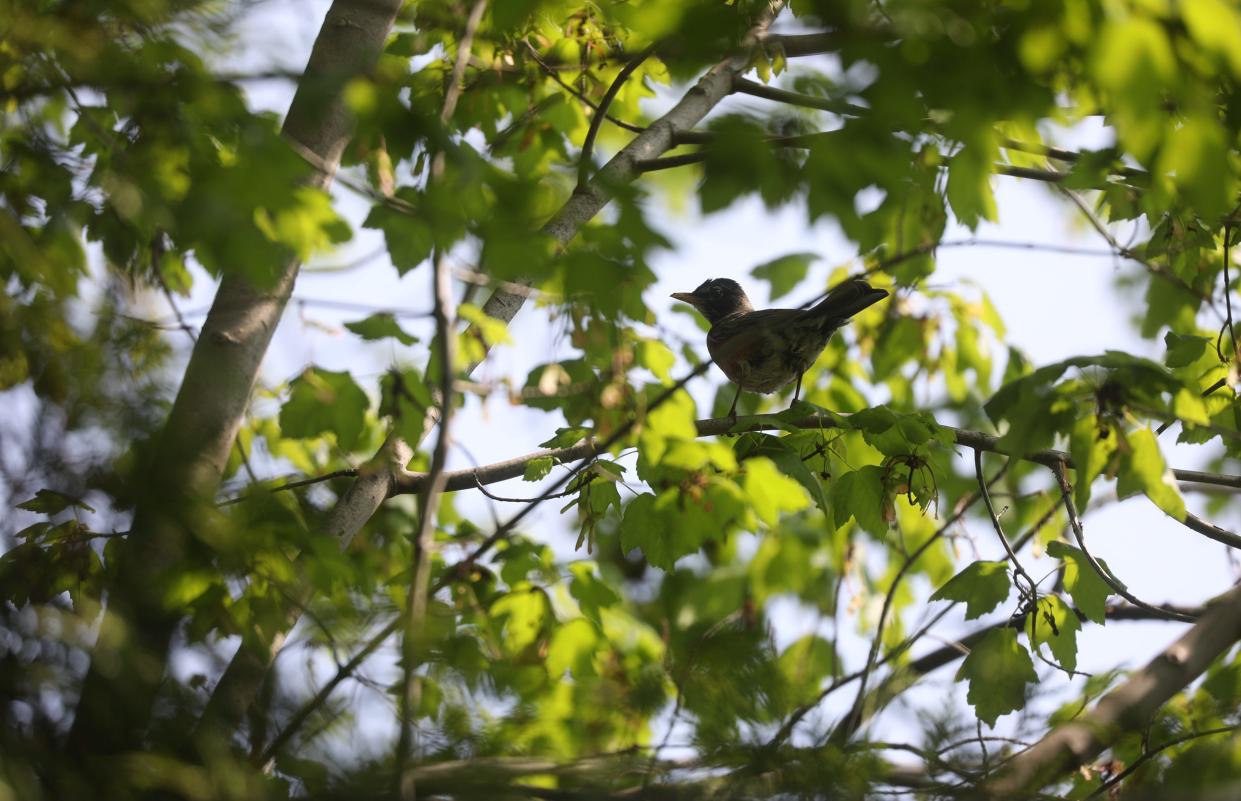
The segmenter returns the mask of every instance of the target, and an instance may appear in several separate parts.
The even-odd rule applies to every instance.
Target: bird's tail
[[[863,280],[855,278],[844,281],[832,288],[824,299],[811,310],[825,319],[842,323],[854,315],[883,299],[889,294],[886,290],[874,288]]]

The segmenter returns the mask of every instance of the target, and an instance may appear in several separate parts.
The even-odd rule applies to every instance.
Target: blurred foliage
[[[922,677],[911,653],[932,610],[992,625],[958,666],[968,707],[927,713],[907,737],[930,782],[974,782],[1012,742],[983,747],[978,722],[1035,738],[1123,679],[1113,672],[1070,686],[1080,640],[1106,621],[1110,589],[1067,531],[1058,488],[1045,466],[1014,459],[992,485],[1011,541],[1053,567],[1029,598],[1009,562],[981,559],[957,516],[985,529],[974,471],[961,467],[951,426],[992,431],[1010,455],[1060,446],[1074,459],[1076,507],[1089,514],[1104,483],[1182,521],[1187,504],[1160,447],[1166,420],[1218,470],[1234,469],[1241,452],[1231,308],[1221,293],[1241,222],[1241,8],[1233,1],[792,0],[783,21],[803,32],[828,31],[827,59],[802,58],[776,39],[753,53],[754,76],[794,95],[795,104],[730,104],[674,153],[690,163],[610,190],[614,202],[563,248],[536,231],[573,195],[581,149],[596,107],[632,55],[656,44],[606,109],[629,128],[653,123],[651,98],[673,98],[738,44],[765,2],[495,0],[474,37],[456,114],[438,122],[469,4],[427,0],[406,5],[375,69],[344,89],[358,125],[341,176],[373,205],[361,226],[381,232],[394,270],[423,272],[434,251],[471,253],[485,281],[525,281],[562,325],[569,354],[536,366],[511,400],[544,416],[550,449],[614,436],[613,447],[570,483],[566,514],[578,548],[527,525],[505,533],[485,559],[465,559],[499,524],[445,502],[437,522],[433,596],[421,640],[417,786],[427,797],[586,796],[680,782],[688,795],[863,797],[896,778],[863,738],[840,744],[818,703],[861,669],[885,678],[857,706],[876,716]],[[347,733],[392,726],[398,673],[383,650],[339,692],[318,703],[266,769],[260,756],[315,692],[285,668],[223,741],[190,735],[237,640],[271,648],[304,611],[297,638],[317,686],[399,614],[410,585],[417,503],[391,498],[345,550],[323,526],[349,475],[291,493],[249,471],[321,475],[363,464],[391,434],[420,443],[443,369],[461,373],[490,347],[515,347],[504,325],[465,302],[458,365],[400,363],[378,380],[311,365],[285,385],[259,391],[226,472],[236,502],[194,511],[197,552],[180,566],[163,599],[184,621],[142,753],[120,755],[102,788],[63,746],[101,610],[179,372],[176,337],[133,314],[147,292],[183,298],[198,280],[237,271],[262,288],[284,263],[331,250],[354,233],[272,115],[253,112],[229,60],[250,5],[203,0],[0,0],[0,475],[10,515],[0,528],[0,798],[335,798],[391,792],[391,737],[369,754]],[[893,293],[833,340],[805,377],[801,404],[769,419],[773,431],[700,438],[694,420],[723,413],[734,389],[724,386],[709,410],[672,385],[701,359],[701,341],[679,342],[653,316],[651,255],[675,246],[648,194],[713,213],[749,197],[832,221],[857,248],[857,262],[832,269],[830,284],[859,269]],[[1126,304],[1163,363],[1116,351],[1036,366],[1007,344],[1004,324],[984,292],[935,282],[936,250],[951,220],[972,229],[999,216],[995,184],[1020,176],[1075,195],[1097,224],[1128,233],[1122,281],[1140,290],[1100,301]],[[1061,779],[1065,797],[1085,797],[1126,771],[1121,798],[1204,797],[1236,784],[1241,658],[1234,650],[1100,761]],[[779,298],[823,291],[806,277],[820,253],[777,253],[750,272]],[[383,310],[346,324],[350,336],[417,352],[418,338]],[[1076,152],[1059,149],[1054,133],[1100,121],[1111,145]],[[609,121],[600,126],[595,161],[621,149],[634,133]],[[741,413],[783,410],[789,392],[743,396]],[[561,466],[545,455],[523,466],[527,482],[559,476]],[[858,636],[876,643],[869,660],[856,659]],[[672,743],[695,757],[679,762],[660,749]],[[819,411],[823,427],[793,425]]]

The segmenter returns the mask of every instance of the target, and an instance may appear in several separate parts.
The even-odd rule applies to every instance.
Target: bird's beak
[[[697,296],[692,293],[680,292],[670,294],[672,298],[679,300],[695,307],[699,306]]]

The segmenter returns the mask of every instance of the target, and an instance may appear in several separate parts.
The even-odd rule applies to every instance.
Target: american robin
[[[696,308],[711,325],[707,337],[707,347],[712,358],[738,389],[727,416],[734,417],[741,390],[770,393],[796,380],[793,403],[799,398],[802,375],[822,352],[833,333],[857,313],[888,296],[888,291],[874,288],[861,279],[849,279],[832,288],[823,300],[809,309],[774,309],[755,311],[738,282],[725,278],[709,279],[691,293],[673,293],[672,297]]]

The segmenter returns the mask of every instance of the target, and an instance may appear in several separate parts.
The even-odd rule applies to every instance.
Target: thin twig
[[[844,101],[818,97],[781,89],[738,77],[734,82],[734,91],[752,96],[792,105],[822,110],[845,116],[860,116],[866,114],[870,109]]]
[[[270,492],[276,492],[287,491],[344,477],[355,477],[359,474],[357,469],[349,468],[334,471],[320,475],[290,482],[266,489]],[[227,506],[240,503],[253,496],[251,492],[218,502],[218,506]]]
[[[450,442],[454,400],[453,387],[456,341],[451,272],[445,254],[437,249],[433,258],[432,293],[434,302],[433,313],[436,325],[435,352],[439,362],[439,393],[440,407],[438,436],[432,455],[428,481],[420,507],[418,534],[415,543],[413,574],[405,609],[405,624],[402,642],[403,677],[399,708],[399,731],[395,774],[399,797],[406,801],[414,801],[416,794],[412,752],[413,717],[421,702],[422,681],[415,671],[421,657],[419,646],[428,610],[431,567],[439,505],[447,480],[444,470]],[[486,0],[476,0],[462,33],[439,120],[447,128],[462,91],[462,81],[475,34],[486,7]],[[432,158],[430,180],[438,181],[444,169],[444,153],[441,149]]]
[[[599,110],[593,117],[581,150],[578,169],[578,190],[584,190],[589,181],[592,164],[591,157],[595,138],[611,104],[621,88],[630,76],[656,49],[653,43],[628,61],[618,74],[600,101]]]
[[[514,503],[534,503],[540,499],[535,498],[515,498],[499,496],[488,491],[475,474],[475,487],[486,497],[497,502]],[[567,496],[575,492],[579,491],[580,487],[573,487],[569,489],[541,499],[542,500],[549,500]]]
[[[876,667],[886,621],[899,586],[907,572],[928,548],[942,537],[949,527],[961,519],[969,508],[980,499],[981,493],[975,492],[961,499],[954,514],[933,534],[926,539],[902,564],[892,582],[886,595],[876,627],[876,633],[872,640],[854,701],[849,712],[834,732],[831,739],[838,742],[846,740],[861,726],[865,713],[866,690],[869,676]],[[989,480],[991,484],[1004,475],[1008,468],[1007,463]]]
[[[1104,582],[1116,593],[1134,605],[1171,620],[1191,623],[1197,621],[1196,617],[1171,608],[1150,604],[1138,598],[1128,591],[1107,569],[1102,566],[1088,550],[1085,543],[1084,532],[1072,495],[1072,488],[1065,475],[1064,464],[1055,464],[1050,467],[1061,489],[1064,504],[1074,536],[1080,549],[1090,565]]]
[[[1223,363],[1229,363],[1236,358],[1237,344],[1231,305],[1230,274],[1230,246],[1231,224],[1227,222],[1223,228],[1223,259],[1224,297],[1226,305],[1226,319],[1220,329],[1215,345],[1218,358]],[[1225,329],[1229,332],[1232,348],[1232,357],[1226,360],[1221,351],[1221,343]]]
[[[1115,251],[1117,255],[1140,264],[1153,274],[1173,284],[1204,302],[1215,308],[1211,297],[1195,289],[1160,265],[1153,263],[1140,254],[1121,244],[1094,212],[1074,191],[1060,186],[1059,191],[1076,206],[1092,227]]]
[[[983,451],[979,449],[974,449],[974,461],[977,483],[989,517],[1016,575],[1025,581],[1026,586],[1021,592],[1025,596],[1027,608],[1034,612],[1034,605],[1037,601],[1037,584],[1021,564],[1003,529],[993,504],[987,483],[984,477],[982,460]]]
[[[556,70],[544,61],[527,39],[523,41],[532,59],[565,90],[596,112],[600,111],[600,105],[591,100],[586,94],[562,79]],[[642,133],[646,128],[626,122],[604,111],[602,116],[617,126],[634,133]]]
[[[1236,732],[1239,727],[1235,725],[1215,728],[1191,733],[1174,738],[1152,749],[1146,750],[1136,759],[1122,771],[1104,782],[1089,795],[1085,799],[1097,798],[1102,795],[1129,776],[1148,761],[1167,749],[1200,738],[1220,734]]]

